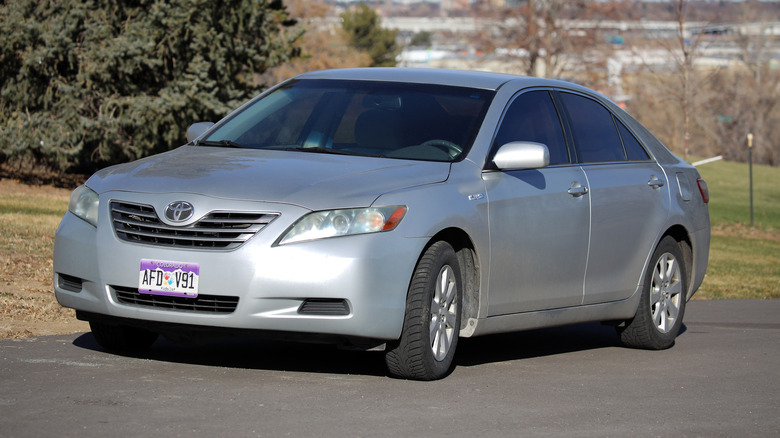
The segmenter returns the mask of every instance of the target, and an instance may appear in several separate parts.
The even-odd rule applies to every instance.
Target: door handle
[[[584,186],[581,186],[578,182],[574,182],[570,188],[568,189],[568,193],[573,196],[576,197],[580,197],[588,193],[588,188]]]
[[[656,175],[651,175],[651,177],[647,184],[653,189],[657,189],[664,186],[665,182],[657,177]]]

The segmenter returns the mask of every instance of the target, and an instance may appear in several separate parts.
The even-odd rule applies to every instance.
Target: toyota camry
[[[633,348],[660,349],[671,347],[682,325],[686,304],[700,285],[706,270],[710,240],[707,185],[694,168],[677,157],[636,120],[608,99],[588,88],[561,81],[478,72],[381,68],[319,71],[299,75],[265,91],[216,123],[200,122],[189,127],[187,143],[171,151],[100,170],[74,191],[57,233],[54,254],[54,286],[58,301],[88,323],[97,342],[108,351],[144,350],[161,335],[171,339],[256,335],[384,351],[389,375],[422,380],[440,379],[452,371],[459,338],[592,321],[613,325],[622,343]]]

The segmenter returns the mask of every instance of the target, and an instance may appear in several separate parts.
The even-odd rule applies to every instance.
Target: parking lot
[[[103,353],[89,333],[0,341],[0,437],[48,436],[328,436],[351,437],[392,436],[692,436],[775,436],[780,435],[780,300],[735,300],[731,301],[692,301],[688,306],[684,330],[673,349],[653,352],[621,348],[611,327],[589,324],[461,340],[455,372],[442,381],[424,383],[386,378],[382,353],[341,351],[328,346],[285,343],[250,339],[230,339],[198,345],[179,345],[160,339],[145,356],[131,357]]]

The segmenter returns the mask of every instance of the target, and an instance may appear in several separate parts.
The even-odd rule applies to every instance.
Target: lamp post
[[[753,140],[753,134],[748,132],[747,137],[748,144],[749,166],[749,179],[750,201],[750,225],[753,226],[754,224],[753,201],[753,177],[752,166],[753,162],[752,158]]]

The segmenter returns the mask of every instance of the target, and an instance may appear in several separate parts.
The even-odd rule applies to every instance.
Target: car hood
[[[294,204],[314,210],[333,208],[369,206],[381,194],[410,187],[446,181],[451,164],[440,162],[426,162],[381,158],[286,151],[219,148],[198,146],[184,146],[172,151],[99,171],[88,180],[87,185],[98,193],[110,191],[126,191],[148,193],[194,193],[223,198]]]

